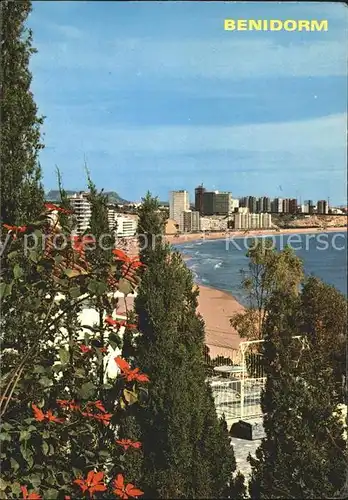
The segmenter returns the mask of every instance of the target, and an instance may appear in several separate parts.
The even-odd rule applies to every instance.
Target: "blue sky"
[[[313,200],[330,197],[334,204],[346,203],[347,42],[348,10],[343,3],[318,3],[128,2],[52,2],[34,1],[28,24],[33,29],[35,45],[39,52],[31,60],[33,76],[32,88],[41,113],[46,116],[43,128],[45,147],[40,156],[46,190],[56,188],[55,165],[61,169],[66,189],[85,189],[84,158],[98,187],[116,191],[126,199],[139,200],[148,190],[166,200],[170,189],[188,189],[191,193],[201,181],[209,189],[230,190],[235,197],[248,195],[295,196]],[[328,32],[275,32],[223,31],[224,18],[245,19],[328,19]]]

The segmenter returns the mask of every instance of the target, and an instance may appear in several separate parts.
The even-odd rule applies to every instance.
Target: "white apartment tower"
[[[90,203],[87,198],[89,193],[85,192],[81,192],[79,193],[75,193],[69,197],[70,202],[72,209],[74,213],[74,217],[76,221],[76,230],[77,234],[82,234],[88,229],[90,221],[91,215],[91,207]]]
[[[182,216],[182,212],[189,210],[189,195],[188,191],[184,190],[178,191],[171,191],[169,201],[169,217],[177,223],[179,224],[179,231],[183,231],[182,223],[183,219]]]

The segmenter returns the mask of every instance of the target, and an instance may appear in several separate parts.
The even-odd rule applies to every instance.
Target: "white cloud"
[[[310,154],[313,149],[320,151],[330,151],[336,149],[345,151],[347,114],[338,114],[321,118],[309,120],[280,123],[271,123],[231,126],[177,126],[133,127],[129,128],[113,127],[101,130],[97,128],[83,127],[83,135],[88,138],[85,142],[85,148],[95,148],[97,143],[100,150],[107,151],[116,149],[120,152],[133,152],[131,151],[158,153],[194,153],[228,151],[288,152],[296,152],[305,155]],[[89,141],[90,136],[97,140],[92,145]]]
[[[346,61],[347,51],[345,44],[337,40],[317,41],[280,45],[263,33],[255,39],[240,38],[233,40],[231,33],[227,31],[225,39],[191,40],[151,40],[144,38],[134,38],[115,40],[108,40],[100,37],[85,39],[71,39],[68,48],[65,42],[49,42],[38,46],[39,52],[32,64],[45,69],[49,64],[55,68],[78,69],[93,71],[109,71],[121,76],[134,75],[139,72],[145,77],[163,77],[168,76],[186,78],[192,77],[222,79],[232,79],[295,76],[299,77],[314,76],[328,76],[347,75]]]

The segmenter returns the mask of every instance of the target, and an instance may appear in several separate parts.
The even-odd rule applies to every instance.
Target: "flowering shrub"
[[[140,496],[144,493],[130,482],[134,479],[123,474],[127,450],[140,448],[142,443],[124,439],[117,439],[120,414],[133,404],[139,404],[138,390],[146,391],[144,384],[149,382],[148,376],[116,354],[113,361],[120,373],[114,380],[107,373],[106,355],[122,346],[121,328],[136,330],[138,326],[131,315],[125,320],[113,319],[118,309],[118,301],[113,294],[117,289],[129,294],[139,282],[138,271],[142,266],[138,259],[131,259],[119,249],[109,253],[88,248],[96,240],[89,235],[70,237],[61,217],[71,212],[48,202],[39,220],[21,227],[3,225],[0,292],[2,301],[1,333],[1,450],[2,476],[0,482],[0,498],[53,499],[84,498],[132,498]],[[99,319],[95,325],[81,325],[80,316],[87,302],[96,311]],[[52,222],[50,215],[54,210],[58,218]]]

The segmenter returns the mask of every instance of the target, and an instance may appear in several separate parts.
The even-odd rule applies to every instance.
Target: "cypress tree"
[[[343,427],[339,415],[334,415],[337,404],[337,394],[333,377],[332,367],[325,352],[315,336],[306,332],[303,327],[303,316],[306,312],[301,310],[301,297],[285,291],[279,291],[270,298],[268,314],[263,328],[265,368],[267,379],[262,399],[262,407],[264,415],[264,425],[266,436],[256,453],[256,459],[249,457],[252,467],[252,477],[250,483],[250,493],[252,498],[331,498],[343,488],[347,464],[345,454],[345,443],[343,437]],[[301,339],[292,338],[301,335]]]
[[[323,353],[327,353],[328,357],[332,364],[333,376],[336,383],[336,387],[340,394],[340,399],[342,403],[346,401],[346,393],[347,353],[346,354],[347,342],[347,298],[333,286],[325,283],[317,277],[311,276],[305,281],[301,296],[302,305],[301,309],[302,313],[302,330],[319,341],[322,346]]]
[[[144,201],[139,216],[139,233],[146,234],[156,235],[156,240],[152,247],[142,250],[141,257],[145,259],[146,266],[135,303],[135,310],[138,315],[141,334],[137,339],[136,364],[150,376],[149,400],[145,406],[136,408],[135,415],[139,431],[138,438],[143,444],[143,456],[141,472],[146,498],[230,498],[238,498],[244,493],[240,483],[234,476],[236,465],[225,422],[221,423],[217,417],[211,392],[206,382],[204,359],[204,324],[202,318],[196,314],[198,290],[194,288],[192,276],[178,253],[172,252],[169,246],[164,244],[159,232],[163,223],[154,201],[149,194]]]
[[[44,194],[41,182],[41,171],[38,161],[38,155],[43,146],[40,141],[40,127],[43,122],[43,118],[38,116],[37,107],[30,89],[32,77],[29,68],[29,61],[32,54],[37,51],[32,47],[32,32],[24,26],[31,9],[31,2],[27,0],[16,2],[6,0],[1,3],[1,82],[1,150],[0,154],[1,176],[1,218],[4,223],[18,225],[35,220],[42,211],[44,198]]]

